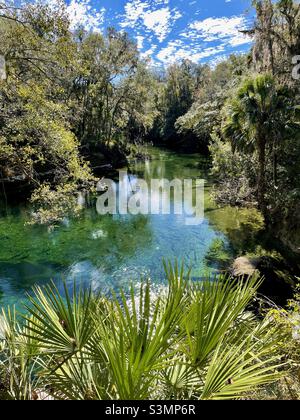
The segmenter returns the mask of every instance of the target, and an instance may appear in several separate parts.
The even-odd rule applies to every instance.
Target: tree
[[[292,126],[292,118],[293,110],[290,99],[290,96],[286,88],[277,85],[273,77],[269,74],[265,74],[246,79],[239,87],[235,96],[227,102],[225,110],[225,120],[223,128],[223,133],[225,137],[231,140],[234,148],[245,150],[251,152],[256,151],[258,158],[257,195],[259,206],[266,216],[266,202],[265,198],[266,188],[266,158],[267,150],[271,145],[274,138],[283,139],[289,134],[289,130]]]
[[[179,64],[177,63],[169,66],[165,74],[160,77],[160,91],[158,91],[157,100],[157,107],[159,111],[159,115],[155,123],[154,129],[154,133],[152,133],[153,140],[163,142],[173,146],[178,147],[178,143],[184,143],[185,139],[178,135],[175,125],[177,119],[185,114],[191,107],[195,98],[195,94],[199,83],[199,67],[188,60],[184,60]],[[157,135],[159,139],[155,138]]]
[[[120,160],[126,162],[126,155],[130,153],[131,145],[139,138],[143,138],[151,127],[155,116],[154,95],[156,88],[153,76],[139,56],[136,43],[132,41],[126,33],[120,33],[111,27],[105,35],[94,33],[88,33],[80,29],[75,35],[77,50],[78,73],[74,79],[69,100],[73,122],[74,130],[81,144],[89,150],[90,157],[102,153],[112,162],[119,164]]]
[[[53,9],[38,3],[34,5],[28,5],[22,9],[5,8],[1,20],[0,38],[1,42],[0,53],[6,57],[6,80],[0,82],[0,169],[2,181],[17,184],[21,182],[30,188],[34,202],[41,205],[36,214],[38,220],[51,223],[62,218],[65,207],[61,205],[63,196],[69,197],[64,203],[76,203],[75,196],[78,189],[88,187],[93,178],[87,165],[80,155],[78,141],[71,129],[67,99],[75,65],[74,56],[76,49],[69,31],[69,23],[64,13],[64,9]],[[48,221],[42,204],[50,201],[53,207]],[[60,203],[58,212],[54,212],[54,198]]]
[[[196,138],[194,142],[194,147],[207,154],[208,147],[211,141],[211,137],[212,133],[220,131],[221,121],[221,110],[232,89],[238,84],[241,75],[247,71],[247,56],[238,57],[240,56],[231,55],[227,60],[221,62],[212,70],[208,65],[198,66],[198,83],[194,101],[187,113],[177,119],[175,126],[178,132],[186,136],[190,133]]]
[[[291,77],[292,65],[292,57],[299,54],[300,40],[299,36],[300,30],[300,5],[296,2],[292,0],[280,0],[276,2],[269,0],[254,0],[252,3],[256,10],[256,20],[253,28],[244,32],[254,37],[254,44],[252,50],[253,66],[255,71],[259,73],[264,72],[268,72],[277,77],[280,81],[290,85],[294,84]]]

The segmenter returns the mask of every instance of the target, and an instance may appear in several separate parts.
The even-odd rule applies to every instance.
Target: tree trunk
[[[278,169],[277,171],[278,163],[278,157],[276,148],[275,148],[273,156],[273,180],[275,188],[277,187],[278,181]]]
[[[265,200],[266,182],[265,176],[266,156],[266,141],[264,137],[260,137],[258,140],[258,156],[259,160],[258,177],[257,182],[258,200],[258,204],[260,209],[265,216],[266,214],[266,204]]]

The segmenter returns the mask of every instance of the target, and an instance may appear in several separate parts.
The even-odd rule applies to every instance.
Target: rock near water
[[[264,279],[262,284],[260,287],[258,292],[269,299],[277,305],[281,306],[285,306],[288,300],[293,298],[294,291],[294,287],[296,284],[295,277],[293,274],[291,269],[282,259],[269,256],[265,256],[254,258],[244,256],[236,259],[231,268],[231,275],[236,278],[256,275]]]

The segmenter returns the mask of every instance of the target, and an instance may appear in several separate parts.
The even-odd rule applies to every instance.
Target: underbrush
[[[200,399],[204,400],[245,398],[259,392],[262,386],[268,386],[282,377],[288,364],[283,346],[288,333],[278,322],[275,316],[269,315],[259,319],[248,311],[261,281],[255,278],[244,279],[239,281],[223,276],[198,283],[191,282],[189,274],[177,266],[165,265],[168,288],[158,296],[152,294],[149,283],[143,284],[137,294],[132,287],[128,293],[121,292],[110,299],[92,294],[91,290],[80,290],[75,285],[71,295],[66,286],[64,296],[60,295],[55,285],[42,288],[37,287],[26,309],[26,315],[17,315],[12,308],[2,312],[0,323],[0,390],[2,399],[73,399],[77,400],[94,399],[131,400],[154,399]]]

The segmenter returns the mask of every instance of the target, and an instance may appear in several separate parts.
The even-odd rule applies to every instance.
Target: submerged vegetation
[[[2,313],[0,324],[0,369],[1,397],[9,399],[153,399],[229,399],[242,398],[264,385],[272,383],[284,375],[288,362],[283,360],[282,344],[286,333],[270,315],[261,321],[255,318],[248,309],[261,282],[254,278],[235,280],[221,276],[218,280],[208,279],[200,283],[192,283],[186,273],[177,266],[165,265],[168,287],[157,296],[152,294],[149,283],[143,284],[138,293],[132,288],[127,296],[123,293],[110,299],[102,296],[93,296],[91,291],[75,290],[71,296],[66,289],[64,296],[60,295],[54,285],[35,289],[35,293],[26,309],[28,314],[20,318],[12,311]]]
[[[0,205],[6,208],[6,219],[0,219],[0,264],[8,262],[18,275],[29,266],[39,284],[49,281],[49,271],[41,281],[41,268],[48,270],[47,263],[63,268],[72,266],[75,274],[79,264],[93,267],[93,281],[101,271],[101,295],[73,284],[73,295],[66,283],[62,294],[55,278],[52,286],[36,287],[19,312],[11,307],[0,314],[0,399],[107,399],[189,399],[193,400],[271,398],[299,399],[299,318],[299,295],[283,310],[261,297],[267,287],[270,297],[284,305],[293,292],[295,272],[274,249],[266,251],[256,239],[261,232],[271,232],[292,255],[299,272],[300,230],[300,81],[294,58],[300,54],[300,4],[292,0],[252,0],[257,15],[254,25],[243,32],[254,40],[249,54],[233,55],[213,66],[184,60],[162,68],[152,67],[150,59],[141,58],[137,44],[125,33],[109,28],[102,34],[71,27],[64,0],[26,2],[15,7],[0,0],[0,64],[6,67],[0,70]],[[157,231],[144,215],[133,218],[96,217],[92,211],[76,223],[67,215],[77,215],[82,210],[78,196],[94,200],[95,187],[99,178],[131,163],[146,160],[148,176],[169,175],[165,166],[151,167],[144,145],[154,145],[199,155],[199,160],[189,162],[168,158],[176,176],[203,176],[200,159],[208,161],[206,178],[214,184],[205,189],[206,226],[201,231],[172,231],[164,220],[156,225],[163,237],[157,238]],[[107,294],[111,272],[116,269],[120,279],[128,267],[123,264],[126,255],[139,277],[149,269],[149,259],[156,264],[163,252],[176,255],[183,243],[187,246],[179,251],[194,263],[202,256],[202,263],[218,273],[216,278],[203,277],[203,266],[198,265],[198,271],[186,274],[177,265],[165,267],[168,285],[155,295],[148,281],[138,291],[134,289]],[[259,277],[231,277],[219,271],[229,272],[237,255],[242,263]],[[7,210],[10,201],[17,201],[19,217]],[[9,269],[0,288],[0,294],[6,294],[5,281],[11,286]],[[33,283],[29,281],[19,288],[23,296]],[[30,218],[20,204],[30,202]],[[137,248],[144,259],[136,264]],[[128,276],[117,284],[126,284]]]

